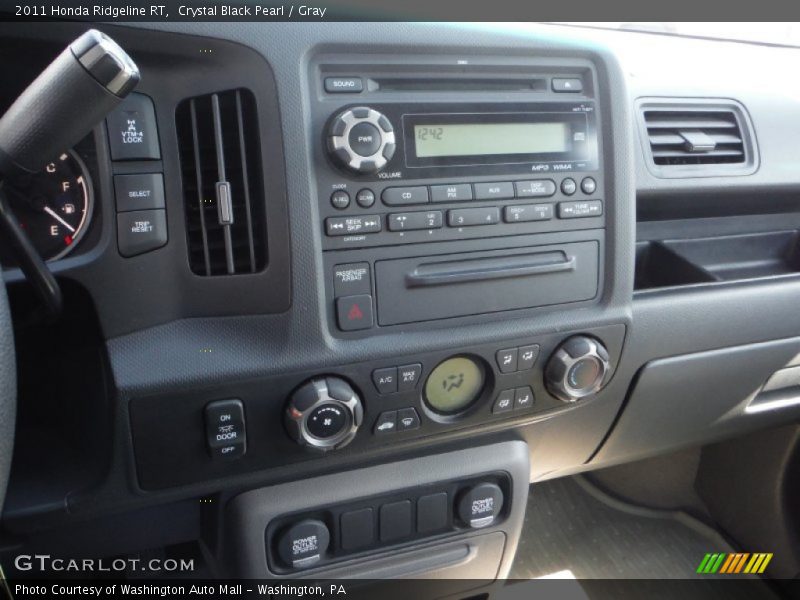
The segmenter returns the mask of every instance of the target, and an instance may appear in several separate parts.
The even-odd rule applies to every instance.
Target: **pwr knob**
[[[328,149],[334,160],[344,167],[358,173],[373,173],[384,167],[393,156],[396,148],[395,136],[392,124],[386,116],[375,110],[368,107],[356,107],[344,111],[336,116],[331,122],[328,133]]]

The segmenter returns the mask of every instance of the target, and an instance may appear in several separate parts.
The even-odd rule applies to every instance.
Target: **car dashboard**
[[[63,287],[65,312],[54,325],[35,320],[31,292],[9,255],[3,271],[17,328],[19,410],[12,473],[3,513],[4,529],[25,540],[49,531],[71,532],[100,555],[113,549],[101,534],[111,519],[121,519],[115,554],[202,540],[219,572],[251,577],[401,576],[422,565],[481,578],[507,576],[519,539],[529,485],[792,422],[800,415],[800,321],[795,300],[800,292],[798,87],[784,75],[796,61],[798,49],[542,24],[314,23],[197,23],[98,25],[128,51],[141,70],[141,84],[92,133],[35,177],[13,183],[21,221]],[[0,24],[3,108],[86,26],[66,22],[32,26]]]

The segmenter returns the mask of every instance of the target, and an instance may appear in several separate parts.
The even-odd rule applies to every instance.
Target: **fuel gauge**
[[[18,221],[43,259],[50,261],[64,257],[76,247],[88,228],[92,213],[93,197],[91,182],[85,165],[75,152],[70,150],[64,153],[38,173],[21,175],[6,181],[3,190]]]

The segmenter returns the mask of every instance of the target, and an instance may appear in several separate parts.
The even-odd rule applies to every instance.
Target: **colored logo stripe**
[[[708,553],[704,557],[697,569],[697,574],[737,574],[741,573],[750,574],[762,574],[773,557],[773,553]]]

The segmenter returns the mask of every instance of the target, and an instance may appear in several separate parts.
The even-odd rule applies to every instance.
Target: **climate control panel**
[[[571,401],[579,396],[578,405],[600,398],[619,358],[625,334],[625,325],[609,325],[570,335],[557,333],[371,360],[337,367],[331,372],[301,372],[239,383],[232,399],[232,384],[224,385],[226,396],[218,395],[213,388],[169,397],[168,403],[158,397],[136,398],[130,404],[135,453],[140,485],[145,489],[159,489],[213,478],[319,460],[335,454],[336,459],[363,461],[368,454],[417,447],[423,441],[447,441],[520,426],[555,417],[574,406]]]

